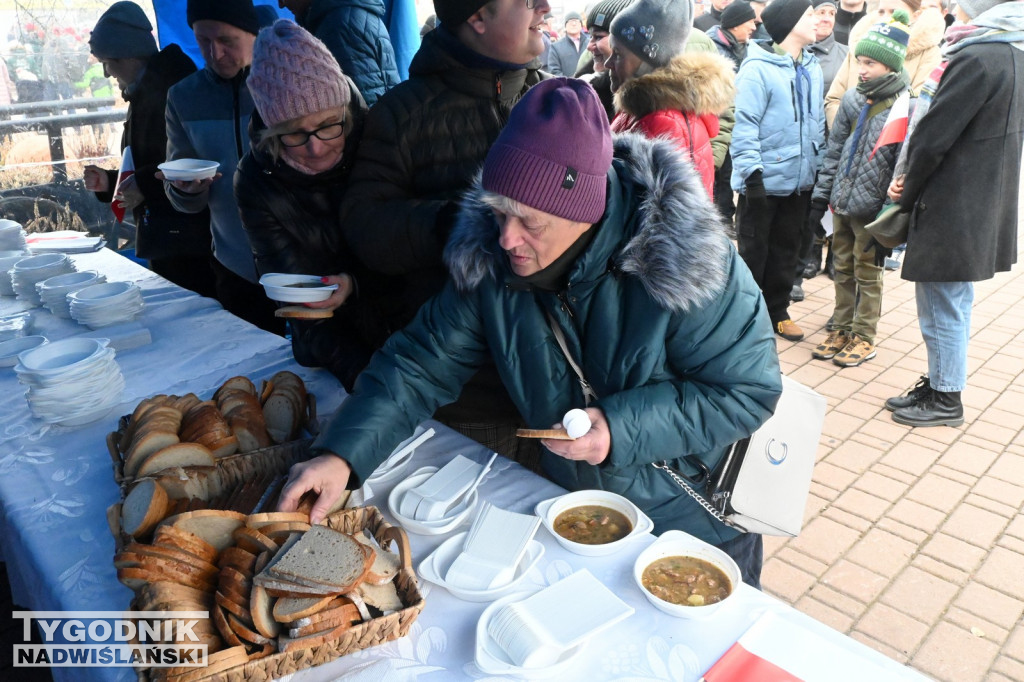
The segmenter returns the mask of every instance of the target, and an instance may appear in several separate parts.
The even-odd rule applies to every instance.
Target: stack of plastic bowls
[[[40,282],[58,275],[75,272],[75,268],[72,261],[66,254],[54,253],[29,257],[18,261],[10,272],[13,288],[18,298],[36,306],[42,303],[35,285]]]
[[[0,251],[23,251],[27,250],[26,234],[22,228],[21,224],[11,220],[4,219],[0,219]]]
[[[15,292],[11,278],[11,271],[18,262],[32,255],[28,252],[16,251],[4,251],[0,253],[0,295],[5,296],[15,296]]]
[[[144,307],[143,299],[139,287],[133,283],[120,281],[92,285],[69,294],[70,316],[80,323],[96,329],[132,320],[140,314]]]
[[[55,316],[67,319],[71,319],[70,306],[68,295],[90,286],[107,282],[105,276],[92,271],[84,271],[59,275],[48,279],[36,285],[43,306],[50,310]]]
[[[114,350],[107,347],[107,339],[72,338],[48,343],[19,355],[19,363],[14,368],[20,382],[28,387],[27,398],[32,414],[48,423],[70,426],[87,424],[103,417],[119,402],[126,383],[116,361]]]

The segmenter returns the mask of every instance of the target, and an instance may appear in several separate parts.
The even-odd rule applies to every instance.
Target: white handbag
[[[655,467],[663,470],[710,513],[727,525],[746,532],[795,537],[802,527],[806,504],[827,404],[825,397],[783,374],[783,390],[774,414],[748,438],[735,443],[713,472],[705,469],[697,478],[689,478],[668,466],[666,462],[654,463]],[[702,467],[697,459],[688,457],[687,461]]]

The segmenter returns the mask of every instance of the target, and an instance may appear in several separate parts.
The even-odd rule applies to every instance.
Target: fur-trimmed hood
[[[616,109],[637,118],[641,118],[654,112],[664,110],[676,110],[699,115],[708,114],[718,115],[732,105],[735,95],[734,66],[731,61],[717,53],[697,52],[682,54],[672,59],[666,66],[656,69],[652,72],[632,79],[623,84],[615,95]]]
[[[611,268],[639,279],[657,306],[680,313],[707,304],[722,292],[728,280],[732,250],[721,219],[690,162],[668,140],[650,140],[638,134],[622,134],[614,138],[614,162],[609,174],[609,205],[594,241],[573,267],[584,282],[596,278]],[[487,279],[496,279],[508,273],[507,259],[498,244],[498,227],[490,208],[480,200],[483,192],[479,176],[467,194],[445,250],[445,260],[457,289],[464,292],[474,289]],[[612,198],[626,195],[629,206]]]
[[[930,49],[938,50],[946,28],[944,20],[939,10],[925,9],[911,25],[906,58],[912,59]],[[857,22],[850,31],[849,46],[851,55],[855,53],[857,43],[865,36],[872,25],[882,22],[876,14],[869,14]]]

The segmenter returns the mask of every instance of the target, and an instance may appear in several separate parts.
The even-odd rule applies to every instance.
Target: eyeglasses
[[[340,122],[327,124],[311,131],[305,131],[301,130],[282,134],[278,136],[282,144],[287,147],[300,147],[308,143],[310,137],[314,136],[322,141],[327,141],[336,139],[344,135],[345,119]]]
[[[527,9],[535,9],[535,8],[537,4],[538,0],[526,0],[526,5]]]

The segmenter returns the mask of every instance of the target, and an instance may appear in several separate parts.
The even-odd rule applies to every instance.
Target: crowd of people
[[[899,423],[924,426],[962,423],[972,284],[1011,267],[1016,258],[1017,203],[1024,124],[1024,1],[962,0],[948,32],[941,7],[916,0],[879,0],[877,7],[853,0],[714,0],[702,15],[692,0],[605,0],[563,17],[564,36],[552,39],[548,0],[437,0],[406,80],[399,83],[376,0],[352,8],[334,0],[281,0],[299,20],[262,24],[250,0],[188,0],[187,15],[206,64],[198,71],[173,44],[159,51],[144,13],[133,2],[117,2],[100,18],[89,41],[92,52],[131,105],[123,143],[135,153],[137,180],[113,194],[113,171],[90,170],[85,181],[101,201],[117,201],[136,214],[140,251],[164,277],[219,299],[226,309],[269,331],[288,333],[298,362],[331,370],[351,394],[314,442],[314,458],[293,468],[281,505],[287,510],[309,489],[318,492],[314,523],[346,487],[357,486],[418,423],[432,416],[569,489],[600,488],[624,494],[654,519],[656,532],[681,528],[724,549],[739,562],[745,582],[759,586],[761,539],[721,524],[685,494],[658,464],[695,479],[772,414],[782,389],[775,338],[804,339],[788,310],[803,277],[818,275],[827,240],[834,269],[836,304],[831,329],[812,354],[849,368],[874,358],[885,249],[871,237],[870,222],[893,202],[909,224],[902,276],[915,282],[929,371],[913,390],[886,403]],[[339,287],[328,300],[308,306],[320,319],[291,320],[287,332],[256,280],[267,271],[314,274]],[[593,428],[574,441],[516,439],[517,427],[548,428],[571,408],[586,408]],[[211,180],[171,182],[154,170],[163,159],[212,158],[222,171]]]

